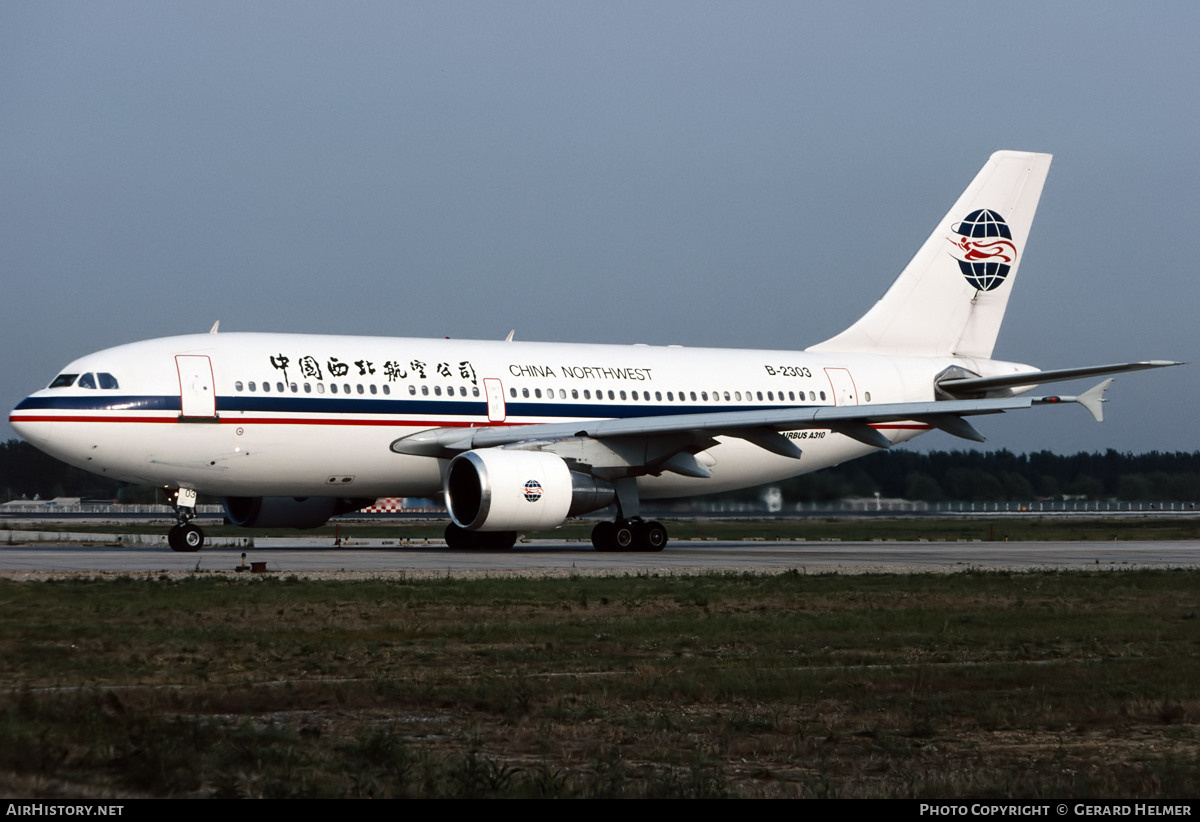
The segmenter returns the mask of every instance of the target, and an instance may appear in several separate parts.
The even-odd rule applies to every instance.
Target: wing
[[[1045,404],[1080,403],[1098,420],[1102,419],[1103,394],[1112,382],[1111,378],[1078,396],[1015,397],[833,407],[800,407],[762,411],[752,410],[478,428],[441,428],[424,431],[394,441],[390,447],[395,453],[447,458],[468,450],[499,447],[521,447],[550,451],[596,475],[672,472],[687,476],[708,477],[709,472],[693,455],[714,445],[718,436],[741,438],[775,454],[799,459],[802,450],[781,432],[805,429],[829,429],[878,448],[890,448],[891,442],[872,425],[905,420],[925,424],[966,439],[983,442],[984,438],[965,418],[971,416],[1001,413]]]

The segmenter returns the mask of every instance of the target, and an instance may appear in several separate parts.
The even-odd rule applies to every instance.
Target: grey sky
[[[1002,148],[1053,152],[1055,159],[995,356],[1050,368],[1156,357],[1197,361],[1196,319],[1200,294],[1191,247],[1200,215],[1200,94],[1200,3],[538,3],[0,2],[0,263],[3,273],[0,401],[10,408],[76,356],[125,341],[220,328],[500,339],[514,326],[520,339],[800,348],[838,333],[880,295],[992,151]],[[979,421],[990,448],[1075,450],[1196,450],[1190,415],[1200,402],[1196,366],[1117,378],[1103,427],[1073,407]],[[940,433],[920,439],[925,447],[956,448],[967,444]]]

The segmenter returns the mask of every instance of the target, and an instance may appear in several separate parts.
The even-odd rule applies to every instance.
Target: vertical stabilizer
[[[882,298],[864,316],[842,333],[807,350],[990,358],[1024,250],[1052,156],[1048,154],[1001,151],[991,157]]]

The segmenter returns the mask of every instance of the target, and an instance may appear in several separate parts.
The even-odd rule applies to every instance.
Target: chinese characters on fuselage
[[[446,380],[457,378],[477,386],[477,375],[472,362],[465,360],[456,363],[439,362],[431,366],[415,358],[406,363],[395,360],[386,360],[380,367],[380,372],[390,382],[412,378],[424,380],[434,374]],[[312,355],[303,355],[295,362],[303,378],[324,381],[328,379],[374,376],[377,372],[374,361],[363,359],[357,359],[350,362],[337,357],[328,357],[323,363]],[[292,361],[287,355],[281,354],[268,356],[272,367],[282,372],[287,381],[287,370]],[[352,374],[352,364],[357,373]]]

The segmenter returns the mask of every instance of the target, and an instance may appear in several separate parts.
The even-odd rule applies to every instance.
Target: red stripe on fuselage
[[[215,422],[227,425],[259,424],[282,425],[356,425],[379,426],[465,427],[493,427],[531,423],[505,423],[501,424],[481,422],[434,420],[400,420],[321,418],[263,418],[243,417],[218,418]],[[178,416],[166,417],[88,416],[50,416],[46,415],[20,416],[10,415],[9,422],[66,422],[89,423],[159,423],[180,424]]]

